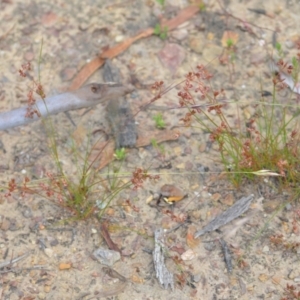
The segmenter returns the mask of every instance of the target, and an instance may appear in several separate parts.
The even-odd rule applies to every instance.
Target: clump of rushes
[[[211,81],[213,76],[209,72],[205,66],[199,65],[194,72],[190,72],[186,76],[183,87],[178,94],[180,106],[188,109],[188,111],[182,120],[186,126],[190,125],[192,120],[195,120],[205,131],[210,133],[210,141],[218,144],[220,155],[226,170],[230,170],[229,174],[231,178],[236,185],[240,184],[243,178],[253,179],[254,175],[271,176],[278,176],[282,179],[281,182],[295,185],[300,179],[300,166],[299,159],[300,155],[299,144],[299,125],[296,118],[299,114],[297,112],[292,115],[288,115],[288,106],[278,102],[276,96],[277,91],[287,88],[279,76],[275,74],[272,81],[273,85],[273,90],[271,100],[262,97],[257,103],[256,112],[251,119],[244,123],[241,122],[237,125],[232,125],[222,110],[230,103],[225,101],[225,92],[222,90],[213,90]],[[294,69],[293,65],[284,64],[282,60],[278,62],[281,68],[285,67],[287,73],[292,75]]]
[[[47,132],[48,144],[52,159],[56,166],[56,170],[52,172],[46,172],[45,178],[38,180],[31,180],[28,176],[23,179],[12,178],[8,183],[8,187],[1,190],[6,190],[5,196],[9,197],[16,193],[20,193],[23,197],[27,194],[41,196],[68,210],[72,214],[72,219],[76,220],[85,219],[96,213],[99,218],[104,214],[106,209],[121,191],[131,188],[135,189],[140,188],[146,179],[151,179],[156,180],[160,176],[150,176],[147,172],[140,168],[136,169],[132,174],[126,174],[129,178],[125,181],[121,179],[120,173],[121,163],[116,167],[115,165],[112,173],[101,175],[93,165],[96,160],[89,162],[90,151],[86,149],[83,155],[74,142],[71,146],[72,160],[76,166],[77,171],[75,176],[70,175],[64,168],[59,156],[58,146],[56,141],[57,133],[50,118],[41,118]],[[32,81],[32,87],[28,95],[28,104],[27,117],[33,117],[34,114],[41,116],[35,106],[35,94],[38,94],[43,100],[46,97],[42,86],[38,81]],[[29,63],[22,66],[19,72],[22,77],[27,77],[28,72],[32,69]],[[118,160],[123,160],[125,156],[125,149],[120,149],[115,153]],[[103,153],[99,152],[98,157]]]

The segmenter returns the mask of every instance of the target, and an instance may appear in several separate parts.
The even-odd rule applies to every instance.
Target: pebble
[[[207,243],[203,243],[204,248],[209,251],[212,251],[216,246],[214,242],[209,242]]]
[[[124,36],[123,35],[119,35],[115,37],[115,40],[117,43],[123,41],[124,40]]]
[[[10,220],[6,218],[4,219],[2,220],[4,221],[2,221],[0,229],[3,231],[7,231],[10,226]]]
[[[28,61],[32,61],[34,58],[34,53],[31,51],[29,51],[24,54],[24,59]]]
[[[183,163],[181,163],[175,166],[177,167],[175,168],[180,169],[184,169],[185,168],[185,164]]]
[[[182,152],[182,148],[180,147],[175,147],[174,146],[173,151],[176,156],[181,156]]]
[[[289,49],[291,49],[295,47],[295,43],[294,42],[290,40],[286,40],[285,42],[285,46]]]
[[[73,266],[69,263],[60,263],[59,266],[59,270],[67,270],[71,268]]]
[[[28,206],[24,206],[23,208],[22,215],[26,218],[31,218],[33,216],[32,211]]]
[[[63,69],[60,73],[60,75],[62,79],[62,81],[68,81],[72,79],[75,75],[77,73],[77,69],[72,67],[67,68]]]
[[[220,201],[220,202],[229,206],[231,206],[233,203],[234,199],[233,194],[228,194],[225,198],[221,198]]]
[[[183,168],[187,171],[191,171],[193,168],[193,163],[190,161],[186,161],[185,164],[185,168]]]
[[[183,253],[182,252],[181,258],[183,261],[187,261],[191,260],[195,258],[195,253],[192,249],[188,249],[188,250]]]
[[[168,68],[172,73],[175,73],[179,66],[181,65],[185,58],[185,52],[184,48],[174,43],[169,43],[165,45],[165,46],[160,52],[159,50],[158,56],[160,60],[164,67]]]
[[[258,52],[251,54],[250,58],[250,62],[253,64],[257,65],[265,62],[266,58],[266,57],[265,53],[260,51],[261,52]]]
[[[45,248],[44,251],[44,252],[46,255],[47,256],[50,258],[53,256],[53,251],[54,253],[53,249],[49,248]]]
[[[202,191],[201,193],[201,197],[206,198],[208,198],[212,196],[209,192],[206,191]]]
[[[206,61],[210,62],[211,65],[215,66],[219,66],[219,60],[217,59],[221,54],[223,50],[222,47],[218,46],[219,45],[208,44],[207,46],[206,44],[203,50],[203,60]]]
[[[50,13],[47,13],[43,15],[41,20],[42,24],[46,27],[50,27],[52,26],[56,23],[57,19],[58,18],[56,14],[52,12],[48,12]]]
[[[109,266],[113,266],[113,265],[116,261],[120,260],[121,256],[119,252],[113,250],[109,250],[102,248],[97,248],[93,253],[93,254],[101,264],[107,265]]]
[[[188,34],[188,30],[186,29],[178,29],[180,30],[176,30],[171,33],[171,36],[179,41],[181,41],[185,39],[186,37],[187,39]]]
[[[216,193],[212,195],[212,197],[211,195],[212,201],[216,202],[221,198],[221,194],[220,193]]]
[[[198,148],[199,152],[202,153],[206,151],[206,144],[204,141],[202,144],[201,142]]]
[[[292,280],[298,277],[296,276],[298,275],[296,271],[297,270],[293,270],[288,274],[288,278]]]
[[[290,211],[292,208],[292,206],[290,203],[286,204],[285,209],[285,210]]]
[[[192,148],[189,146],[184,148],[184,153],[185,155],[189,155],[192,154]]]
[[[194,276],[193,274],[192,280],[197,283],[201,280],[201,274],[195,274]]]
[[[46,294],[41,292],[41,293],[38,294],[38,299],[42,299],[41,300],[46,298]]]
[[[269,250],[269,246],[265,245],[267,246],[264,246],[262,251],[265,252],[263,253],[269,252],[270,248]]]
[[[190,36],[189,41],[189,47],[195,52],[201,54],[204,48],[205,43],[204,40],[201,35],[192,35],[194,36]]]

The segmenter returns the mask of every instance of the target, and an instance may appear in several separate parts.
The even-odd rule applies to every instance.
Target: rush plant
[[[11,178],[8,183],[5,196],[8,197],[15,193],[20,193],[23,197],[27,194],[35,194],[43,197],[65,209],[71,213],[71,218],[76,220],[85,219],[95,214],[99,217],[102,217],[108,207],[120,192],[126,189],[142,187],[143,181],[148,178],[157,179],[157,176],[152,176],[142,169],[138,168],[131,174],[126,174],[126,181],[121,174],[122,161],[125,159],[125,149],[123,148],[116,152],[116,157],[118,161],[114,164],[112,172],[100,173],[95,165],[97,160],[103,155],[103,150],[100,150],[96,158],[90,159],[93,148],[88,146],[91,144],[91,135],[87,134],[86,142],[87,146],[83,147],[76,144],[75,140],[71,138],[67,151],[72,155],[68,155],[72,165],[76,167],[76,172],[71,173],[64,165],[60,158],[60,152],[62,147],[58,144],[58,134],[54,124],[50,118],[41,118],[47,133],[47,138],[50,160],[55,165],[55,169],[50,171],[45,172],[44,178],[32,180],[29,175],[22,179],[16,178]],[[31,83],[31,88],[28,94],[28,102],[27,117],[31,117],[34,115],[40,116],[39,112],[35,105],[35,96],[38,95],[44,100],[46,96],[41,82],[33,80]],[[27,75],[32,69],[30,63],[22,66],[19,72],[21,77],[27,77]]]
[[[188,112],[182,120],[187,127],[194,119],[209,135],[210,141],[218,144],[221,159],[233,182],[238,185],[244,178],[253,179],[255,175],[270,175],[280,177],[282,182],[295,184],[300,178],[300,168],[299,159],[300,155],[299,144],[299,126],[297,119],[299,111],[289,114],[289,106],[278,102],[277,97],[277,91],[288,88],[278,74],[274,74],[272,81],[272,96],[268,98],[263,96],[255,101],[256,111],[248,121],[240,120],[239,124],[232,124],[224,112],[224,108],[230,105],[236,105],[239,112],[238,104],[225,101],[225,91],[213,89],[212,76],[204,65],[199,65],[194,72],[187,73],[182,90],[178,93],[180,106],[188,108]],[[279,60],[278,65],[288,70],[288,74],[292,74],[295,68]]]

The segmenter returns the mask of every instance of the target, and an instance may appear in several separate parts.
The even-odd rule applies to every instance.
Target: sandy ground
[[[129,150],[122,168],[123,172],[131,173],[136,167],[147,167],[150,172],[161,174],[158,182],[148,182],[138,191],[126,190],[114,199],[104,219],[109,220],[111,227],[118,226],[110,231],[111,237],[122,251],[123,259],[114,263],[112,268],[127,279],[126,285],[119,279],[105,273],[102,265],[93,259],[91,253],[99,248],[107,249],[107,245],[101,235],[99,221],[95,218],[70,222],[70,212],[38,195],[2,197],[0,207],[0,261],[8,261],[24,254],[29,254],[18,262],[1,269],[0,299],[170,299],[283,299],[287,283],[300,289],[299,248],[291,252],[270,242],[270,236],[281,234],[286,242],[299,242],[299,204],[292,203],[278,211],[279,206],[289,199],[289,193],[278,191],[271,180],[259,180],[236,189],[221,173],[223,169],[216,145],[210,143],[208,134],[195,127],[183,128],[180,119],[186,113],[182,110],[163,110],[163,116],[168,128],[177,128],[181,134],[179,140],[163,143],[163,154],[151,145]],[[167,87],[182,81],[185,75],[199,64],[206,64],[212,73],[215,87],[224,89],[228,98],[239,102],[239,117],[247,121],[255,111],[253,102],[260,98],[260,90],[272,91],[270,72],[266,61],[268,53],[272,53],[275,40],[281,43],[287,57],[292,57],[297,51],[295,43],[299,38],[299,20],[300,10],[298,1],[236,1],[222,3],[236,19],[225,17],[218,2],[210,0],[205,12],[201,12],[172,32],[163,40],[156,36],[143,39],[130,46],[128,50],[113,60],[113,64],[119,68],[125,83],[130,81],[130,73],[134,73],[142,84],[148,85],[162,79]],[[92,0],[84,1],[28,1],[8,0],[0,2],[0,86],[0,111],[6,111],[25,104],[31,81],[20,77],[18,71],[23,63],[32,62],[34,78],[38,78],[38,62],[41,57],[40,75],[46,94],[51,95],[64,91],[82,67],[104,49],[134,35],[141,30],[155,26],[161,13],[169,19],[190,3],[183,0],[167,1],[165,11],[153,0],[114,1]],[[0,153],[1,185],[5,186],[10,178],[20,179],[24,174],[36,181],[47,172],[55,172],[55,164],[48,151],[47,134],[40,121],[33,124],[0,133]],[[151,252],[154,248],[154,230],[158,228],[171,229],[187,217],[190,221],[166,236],[166,265],[175,277],[175,290],[163,289],[156,278]],[[245,214],[247,221],[241,226],[235,221],[213,232],[191,241],[191,235],[240,198],[252,194],[256,195],[250,208]],[[70,175],[75,177],[77,170],[72,154],[72,137],[75,128],[63,113],[53,117],[61,163]],[[110,130],[100,106],[82,116],[82,112],[70,112],[79,129],[77,136],[95,129]],[[173,206],[157,207],[146,202],[153,192],[158,192],[163,184],[174,184],[183,190],[188,196]],[[225,30],[234,32],[238,35],[233,73],[228,65],[222,65],[218,58],[223,54],[222,38]],[[149,108],[136,116],[141,136],[150,134],[155,129],[153,118],[157,110]],[[151,90],[142,87],[134,92],[129,99],[134,112],[152,98]],[[219,241],[219,237],[225,237],[232,256],[233,272],[228,273]],[[178,105],[177,89],[173,89],[157,102],[157,106]],[[233,123],[238,121],[236,104],[227,108],[226,114]],[[102,68],[91,77],[88,82],[102,82]],[[268,15],[256,13],[247,9],[265,9]],[[241,29],[248,26],[255,32],[256,37]],[[128,198],[132,204],[130,208],[123,205]],[[105,168],[102,172],[104,178],[108,172]],[[292,95],[291,100],[295,104],[296,96]],[[101,201],[101,190],[96,198]],[[285,95],[278,95],[285,101]]]

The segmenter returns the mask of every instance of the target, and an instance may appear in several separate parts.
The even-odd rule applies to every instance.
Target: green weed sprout
[[[163,7],[165,6],[165,0],[157,0],[155,1]]]
[[[165,40],[167,38],[168,32],[168,27],[166,26],[165,25],[162,29],[160,24],[156,24],[154,30],[154,34],[158,36],[163,40]]]
[[[120,149],[116,149],[114,155],[114,157],[118,160],[124,160],[126,156],[126,152],[125,148],[118,148]]]
[[[154,122],[155,120],[155,124],[156,128],[160,129],[164,129],[166,126],[166,124],[161,113],[159,113],[154,116],[153,117]]]

